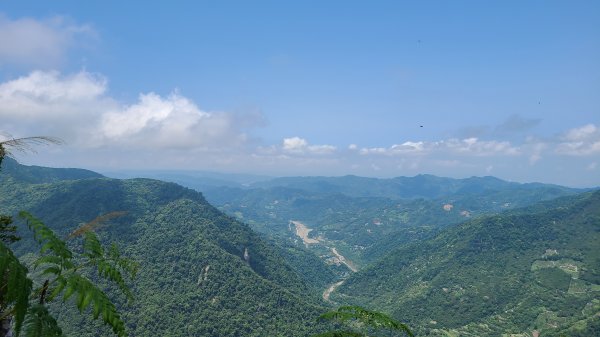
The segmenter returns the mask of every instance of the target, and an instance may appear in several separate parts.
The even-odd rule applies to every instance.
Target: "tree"
[[[9,335],[13,326],[17,336],[23,332],[28,336],[62,336],[62,332],[56,321],[48,311],[47,303],[61,297],[64,302],[72,298],[80,312],[91,306],[94,319],[102,317],[103,321],[110,326],[117,336],[126,336],[125,324],[115,306],[104,292],[90,280],[90,275],[104,278],[116,285],[130,301],[133,297],[125,281],[125,277],[134,278],[138,265],[122,257],[115,243],[108,249],[104,248],[93,230],[103,222],[124,213],[114,212],[97,218],[82,226],[69,235],[69,239],[81,239],[82,246],[81,253],[75,255],[65,241],[60,239],[54,232],[41,221],[25,211],[21,211],[18,216],[25,221],[34,238],[41,246],[39,256],[34,263],[34,268],[40,268],[43,282],[39,286],[28,277],[28,269],[21,264],[8,245],[18,239],[10,216],[0,215],[0,337]],[[31,146],[38,144],[61,143],[59,139],[48,137],[28,137],[0,141],[0,165],[4,157],[11,154],[10,150],[25,151],[32,151]]]
[[[336,310],[325,313],[320,316],[319,320],[335,321],[352,327],[352,330],[343,330],[331,331],[315,335],[314,337],[360,337],[367,336],[374,331],[386,330],[391,333],[398,332],[412,337],[414,335],[406,324],[401,323],[382,313],[368,310],[358,306],[342,306]]]

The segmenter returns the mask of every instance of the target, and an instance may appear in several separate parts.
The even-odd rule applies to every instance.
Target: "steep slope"
[[[35,184],[20,180],[18,173],[21,167],[0,171],[0,213],[14,214],[17,210],[26,209],[41,219],[63,237],[81,224],[109,211],[128,211],[127,215],[100,229],[99,233],[104,240],[117,243],[127,255],[140,263],[140,271],[133,285],[135,302],[128,305],[120,303],[131,334],[137,336],[163,335],[176,336],[202,335],[211,336],[263,336],[270,335],[303,336],[315,330],[315,318],[322,310],[316,300],[310,300],[312,292],[285,262],[278,252],[245,225],[225,215],[207,203],[201,194],[175,184],[146,179],[122,180],[98,178]],[[62,312],[60,320],[67,335],[95,336],[108,335],[105,328],[74,313],[68,306],[58,305],[53,309]],[[15,251],[21,254],[33,250],[31,240],[24,240],[15,245]],[[63,172],[65,178],[71,173]]]
[[[398,318],[407,321],[424,335],[473,336],[497,336],[503,333],[528,333],[528,337],[537,331],[543,336],[554,336],[566,331],[568,335],[593,335],[598,333],[600,314],[600,191],[572,197],[567,197],[510,213],[476,219],[445,230],[433,238],[418,243],[406,245],[392,252],[379,262],[351,276],[332,296],[335,301],[357,303],[389,312]]]

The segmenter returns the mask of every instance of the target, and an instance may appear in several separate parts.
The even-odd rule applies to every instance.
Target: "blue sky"
[[[394,176],[427,173],[456,177],[491,175],[514,181],[541,181],[577,186],[600,186],[600,3],[594,1],[243,1],[114,2],[110,1],[2,1],[0,7],[0,131],[17,137],[42,134],[62,137],[67,144],[58,148],[42,148],[37,155],[17,156],[24,163],[57,166],[77,166],[101,170],[153,168],[192,169],[284,175],[337,175]]]

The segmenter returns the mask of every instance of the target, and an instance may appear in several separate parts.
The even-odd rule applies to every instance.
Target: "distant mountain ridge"
[[[257,188],[285,187],[305,190],[318,193],[343,194],[354,197],[382,197],[394,199],[403,198],[411,198],[436,199],[464,193],[479,194],[491,191],[515,189],[538,188],[542,187],[559,192],[572,191],[584,191],[584,189],[577,189],[552,184],[532,183],[524,184],[506,181],[490,176],[459,179],[441,177],[425,174],[412,177],[378,178],[369,178],[349,175],[340,177],[291,177],[277,178],[251,184],[250,187]]]

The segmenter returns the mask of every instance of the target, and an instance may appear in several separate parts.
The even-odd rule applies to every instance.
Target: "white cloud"
[[[116,111],[109,111],[103,114],[100,125],[100,134],[109,141],[124,143],[141,147],[168,147],[183,148],[202,147],[221,148],[231,146],[243,142],[247,136],[235,128],[235,122],[230,115],[222,113],[211,113],[200,110],[193,102],[177,93],[173,93],[166,97],[162,97],[154,93],[140,95],[139,102]]]
[[[363,155],[375,154],[392,156],[401,155],[423,155],[443,152],[471,156],[513,155],[519,154],[519,148],[512,146],[508,141],[481,141],[476,138],[469,138],[460,140],[455,138],[451,139],[432,142],[419,141],[417,142],[411,141],[407,141],[401,144],[395,144],[388,148],[379,147],[369,148],[362,148],[359,153]]]
[[[78,40],[84,40],[97,37],[95,31],[88,25],[79,25],[69,22],[66,18],[57,16],[44,20],[38,20],[31,18],[25,18],[12,20],[0,14],[0,65],[10,64],[14,65],[40,67],[55,67],[64,61],[67,50],[77,44]]]
[[[90,147],[131,146],[137,148],[155,149],[172,148],[219,149],[238,146],[246,141],[248,136],[241,130],[250,126],[247,116],[241,116],[238,123],[238,116],[225,113],[202,111],[189,99],[177,93],[164,97],[154,93],[140,94],[138,102],[128,105],[121,103],[107,95],[107,81],[104,77],[83,71],[69,76],[62,76],[57,72],[47,72],[35,71],[26,76],[0,84],[0,118],[17,126],[18,131],[27,135],[48,135],[64,137],[69,143]]]
[[[289,138],[284,138],[282,145],[282,150],[289,153],[302,154],[302,153],[315,154],[330,154],[336,151],[337,147],[330,145],[309,145],[308,141],[302,138],[298,137],[293,137]]]
[[[584,156],[600,153],[600,130],[593,124],[588,124],[578,128],[574,128],[566,131],[562,137],[561,137],[564,141],[557,144],[556,148],[556,152],[563,155]]]
[[[463,140],[451,139],[443,142],[439,142],[437,147],[440,149],[446,149],[461,154],[481,156],[504,155],[515,155],[519,154],[519,150],[517,147],[513,147],[508,141],[498,141],[494,140],[490,141],[482,141],[477,138],[468,138]]]
[[[421,152],[425,150],[425,143],[421,141],[419,142],[414,142],[408,141],[401,144],[395,144],[390,147],[390,151],[393,153],[414,153]]]
[[[386,154],[388,153],[388,149],[381,147],[376,147],[374,148],[363,148],[358,152],[362,155],[375,154]]]
[[[588,124],[581,127],[568,130],[563,137],[565,140],[572,141],[580,141],[588,139],[594,137],[594,138],[598,136],[598,128],[593,124]]]
[[[305,150],[308,145],[308,143],[305,139],[297,137],[292,137],[290,138],[284,138],[283,141],[283,146],[282,146],[284,151],[293,152],[301,152]]]
[[[84,110],[97,109],[97,104],[106,91],[107,82],[104,77],[83,71],[69,76],[62,76],[56,71],[43,72],[35,71],[28,75],[0,84],[0,116],[4,118],[52,119],[79,114]],[[101,107],[107,107],[104,102]]]

